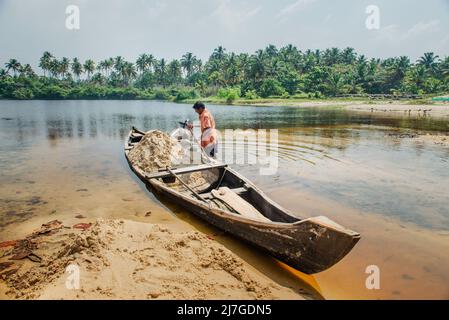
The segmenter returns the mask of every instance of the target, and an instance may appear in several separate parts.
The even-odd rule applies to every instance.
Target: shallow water
[[[445,274],[449,267],[449,169],[449,148],[396,137],[389,134],[413,129],[449,132],[449,120],[444,118],[362,113],[334,108],[315,108],[210,106],[219,129],[279,129],[278,155],[279,166],[275,175],[262,176],[258,165],[232,165],[257,184],[278,202],[299,216],[325,215],[347,227],[362,233],[362,240],[348,256],[333,268],[310,279],[326,298],[449,298],[449,276]],[[205,232],[214,233],[216,237],[246,260],[281,282],[285,280],[272,264],[261,264],[262,255],[254,253],[253,249],[210,228],[183,211],[155,198],[130,171],[123,155],[124,140],[132,125],[142,129],[157,128],[168,132],[177,126],[177,121],[196,118],[190,106],[163,102],[137,101],[0,101],[0,241],[15,238],[33,225],[59,217],[73,218],[79,214],[88,217],[121,217],[153,222],[168,222],[179,219]],[[368,290],[365,286],[365,268],[373,263],[381,269],[381,290]],[[223,154],[233,145],[225,140],[219,147]]]

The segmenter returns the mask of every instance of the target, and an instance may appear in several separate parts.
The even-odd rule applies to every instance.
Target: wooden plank
[[[195,172],[199,171],[203,171],[216,168],[222,168],[227,167],[227,164],[220,164],[212,165],[208,164],[204,164],[202,165],[194,166],[182,168],[174,170],[171,170],[176,174],[183,174]],[[172,176],[172,173],[171,173],[167,171],[163,171],[161,172],[146,174],[145,172],[145,178],[150,179],[154,179],[167,177]]]
[[[214,197],[222,201],[241,215],[247,218],[265,222],[272,222],[264,216],[255,208],[249,203],[242,198],[237,194],[230,189],[226,187],[222,187],[217,190],[212,190],[211,192]]]

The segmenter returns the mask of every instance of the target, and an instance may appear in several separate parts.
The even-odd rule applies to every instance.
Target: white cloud
[[[425,22],[420,22],[415,25],[407,31],[407,33],[403,36],[406,38],[412,38],[416,37],[430,33],[438,32],[440,29],[440,21],[438,20],[431,20],[433,21]]]
[[[277,15],[275,16],[278,18],[283,18],[293,13],[301,10],[311,3],[315,2],[317,0],[297,0],[296,2],[292,3],[281,9]]]
[[[223,26],[230,31],[234,31],[239,30],[242,24],[246,23],[249,20],[258,14],[262,7],[250,8],[240,8],[232,7],[230,0],[220,0],[217,8],[210,14],[213,19],[218,19],[218,22]]]
[[[402,41],[407,41],[425,36],[426,36],[430,33],[435,33],[440,31],[440,20],[433,20],[428,22],[420,22],[416,24],[407,30],[401,30],[400,26],[395,24],[389,25],[380,29],[377,33],[377,40],[385,40],[398,43]]]

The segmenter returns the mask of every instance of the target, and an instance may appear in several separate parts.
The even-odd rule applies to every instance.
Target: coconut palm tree
[[[63,57],[59,64],[60,73],[62,77],[63,78],[64,78],[69,75],[70,64],[70,60],[68,58],[64,57]]]
[[[98,64],[98,69],[102,71],[104,71],[106,79],[110,77],[110,72],[112,69],[114,65],[114,60],[113,58],[109,58],[102,61]]]
[[[91,75],[95,70],[96,69],[95,62],[93,60],[89,59],[87,60],[86,60],[83,66],[84,69],[87,73],[87,77],[89,81],[91,76]]]
[[[262,50],[258,50],[255,55],[254,54],[251,58],[250,66],[251,64],[250,70],[250,74],[252,78],[253,82],[257,82],[261,81],[264,77],[266,68],[265,63],[265,56],[263,51]]]
[[[326,49],[323,55],[324,64],[327,66],[331,66],[340,62],[340,50],[337,48],[329,48],[331,49]]]
[[[156,65],[155,70],[156,76],[159,83],[160,84],[165,88],[167,84],[167,67],[165,59],[161,59]]]
[[[50,52],[46,51],[45,51],[40,59],[39,66],[44,72],[44,77],[46,76],[46,72],[49,71],[51,62],[54,58],[52,54]]]
[[[349,47],[346,47],[341,54],[341,59],[343,63],[348,64],[354,64],[357,58],[357,54],[356,54],[354,49]]]
[[[78,58],[74,58],[71,65],[71,69],[73,73],[77,78],[78,82],[80,79],[81,74],[82,76],[83,70],[83,66],[80,62]]]
[[[13,75],[15,78],[17,73],[20,70],[21,66],[21,65],[18,60],[14,59],[10,59],[6,64],[5,62],[5,67],[7,72],[11,71],[12,69]]]
[[[120,73],[122,68],[125,61],[123,57],[121,56],[117,56],[114,60],[114,68],[117,73]]]
[[[137,75],[136,69],[133,63],[129,62],[124,62],[122,67],[121,70],[121,76],[125,85],[129,85],[130,81],[136,77]]]
[[[409,76],[409,82],[413,84],[418,90],[423,88],[427,75],[427,70],[425,66],[420,64],[418,64],[412,69],[411,70]]]
[[[168,64],[167,69],[168,82],[172,84],[178,84],[181,82],[182,76],[182,71],[181,63],[177,60],[175,59]]]
[[[440,57],[432,52],[425,52],[423,56],[418,59],[418,64],[424,66],[426,69],[427,70],[434,74],[437,72],[438,68],[438,64],[437,59]]]
[[[278,53],[278,49],[274,45],[270,44],[265,49],[265,53],[268,58],[271,59],[276,57]]]
[[[449,77],[449,57],[448,55],[441,63],[440,68],[441,76],[444,78]]]
[[[52,78],[57,78],[59,75],[60,70],[59,63],[57,59],[54,58],[50,60],[48,64],[48,70]]]
[[[344,81],[343,77],[340,73],[336,72],[332,72],[334,73],[331,73],[327,80],[327,88],[329,92],[332,96],[335,96],[339,94],[342,90],[344,85]]]
[[[22,66],[21,66],[19,70],[20,74],[20,76],[24,77],[28,77],[32,78],[36,76],[36,75],[30,64],[26,64]]]
[[[149,67],[148,62],[148,55],[144,53],[145,54],[141,54],[136,61],[136,66],[138,71],[142,74],[146,71],[147,71]]]
[[[185,70],[187,78],[190,78],[194,70],[195,66],[197,63],[197,59],[191,52],[187,52],[189,53],[184,54],[181,59],[181,65],[184,70]]]
[[[9,73],[5,70],[7,69],[0,68],[0,79],[3,79],[9,76]]]
[[[219,64],[222,64],[226,56],[226,49],[221,46],[220,46],[216,48],[212,54],[211,57],[212,60],[217,60]]]

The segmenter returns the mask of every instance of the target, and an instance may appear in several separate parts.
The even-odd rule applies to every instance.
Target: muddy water
[[[258,166],[234,165],[237,169],[255,182],[278,202],[302,218],[322,214],[362,234],[362,240],[348,256],[333,268],[313,277],[295,276],[272,259],[207,225],[161,199],[156,199],[129,170],[123,155],[124,138],[132,125],[145,129],[157,128],[168,131],[176,127],[176,122],[188,118],[195,118],[190,106],[159,102],[121,101],[34,101],[28,102],[0,101],[0,241],[17,238],[24,235],[41,223],[58,218],[69,224],[79,222],[80,215],[90,219],[98,217],[121,217],[143,221],[172,224],[182,229],[196,228],[213,236],[254,266],[280,283],[317,297],[319,292],[326,298],[426,298],[449,299],[449,213],[447,207],[449,200],[449,148],[406,138],[399,138],[391,133],[419,130],[449,131],[449,120],[444,118],[361,114],[332,108],[308,109],[268,107],[210,106],[220,129],[230,128],[255,129],[273,128],[279,130],[279,168],[273,176],[262,176]],[[378,266],[381,273],[380,290],[367,290],[365,268],[370,265]],[[228,140],[219,147],[225,152],[232,147]]]

